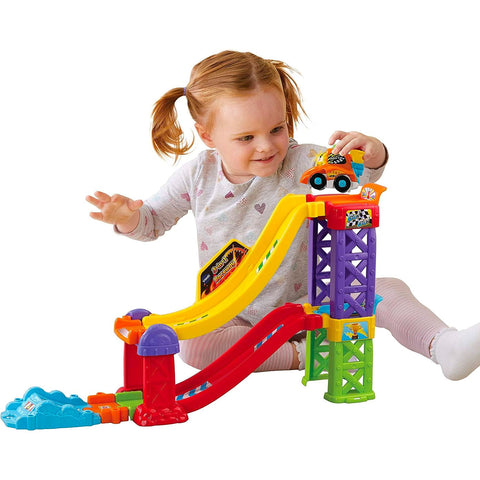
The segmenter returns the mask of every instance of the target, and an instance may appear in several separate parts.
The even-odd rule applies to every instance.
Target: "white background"
[[[113,335],[113,319],[138,306],[163,314],[192,304],[197,267],[195,231],[192,218],[185,218],[165,237],[148,245],[115,236],[109,226],[90,220],[84,197],[98,189],[142,199],[155,192],[173,170],[170,164],[156,157],[150,142],[150,115],[153,104],[168,88],[185,86],[192,66],[208,55],[226,49],[246,50],[287,62],[301,72],[299,80],[309,118],[296,134],[299,141],[326,144],[334,129],[356,130],[379,137],[388,147],[392,158],[381,183],[389,188],[381,200],[382,216],[379,232],[378,275],[402,277],[423,301],[450,324],[463,328],[479,321],[475,303],[479,268],[477,226],[479,74],[478,65],[478,24],[473,1],[321,1],[161,2],[20,0],[0,3],[0,143],[2,216],[1,287],[0,409],[32,385],[85,397],[98,391],[113,392],[122,382],[122,343]],[[479,371],[459,383],[444,379],[438,366],[398,345],[388,332],[378,330],[375,344],[374,401],[355,405],[333,405],[322,399],[327,385],[317,381],[303,388],[299,371],[255,374],[211,406],[192,414],[186,424],[142,429],[132,422],[86,428],[25,432],[0,426],[2,464],[11,464],[21,479],[41,472],[52,478],[138,478],[143,475],[224,478],[277,478],[337,475],[361,478],[398,478],[457,474],[460,479],[476,472],[478,445],[466,437],[478,427]],[[187,378],[195,371],[177,360],[177,379]],[[179,106],[186,131],[193,129],[181,99]]]

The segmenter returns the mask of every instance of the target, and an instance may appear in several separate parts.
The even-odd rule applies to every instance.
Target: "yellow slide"
[[[253,247],[249,251],[238,267],[224,283],[210,294],[195,303],[190,307],[170,314],[162,315],[152,314],[142,319],[145,328],[157,323],[166,324],[173,328],[181,340],[192,338],[205,334],[219,327],[227,322],[249,305],[265,286],[278,268],[303,222],[309,217],[316,217],[324,215],[324,202],[306,202],[306,195],[299,195],[289,194],[280,201]]]

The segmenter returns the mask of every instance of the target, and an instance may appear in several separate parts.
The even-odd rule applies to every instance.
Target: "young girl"
[[[326,149],[316,145],[298,145],[292,138],[303,109],[298,88],[287,65],[278,61],[266,60],[250,53],[227,51],[206,58],[194,67],[187,87],[170,89],[156,104],[153,113],[152,139],[155,150],[161,155],[173,155],[176,160],[190,149],[177,119],[175,102],[185,96],[198,134],[209,149],[177,170],[156,194],[144,202],[119,195],[109,196],[101,191],[86,199],[101,211],[89,214],[95,219],[115,225],[116,232],[137,240],[150,241],[161,236],[189,211],[193,211],[196,220],[200,265],[204,264],[230,240],[236,238],[247,245],[253,245],[280,199],[288,193],[304,194],[311,193],[309,187],[299,182],[301,174],[312,166],[314,153]],[[415,299],[406,285],[398,279],[377,279],[376,290],[383,298],[376,311],[376,324],[389,330],[400,343],[440,364],[446,377],[456,380],[466,377],[480,365],[480,323],[463,332],[449,328],[429,310]],[[279,269],[263,291],[244,311],[220,328],[206,335],[181,342],[181,359],[200,370],[228,349],[271,310],[288,302],[305,303],[307,290],[307,226],[300,229]],[[386,149],[378,139],[358,133],[337,131],[329,139],[330,144],[336,143],[334,153],[345,154],[354,149],[364,150],[365,171],[361,183],[376,182],[381,175],[387,160]],[[259,370],[304,368],[305,340],[300,334],[285,344],[261,366]]]

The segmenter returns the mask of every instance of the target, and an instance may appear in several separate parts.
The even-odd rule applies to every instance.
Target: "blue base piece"
[[[99,415],[89,410],[83,410],[88,404],[75,395],[67,397],[60,391],[53,391],[49,393],[38,387],[32,387],[27,391],[22,399],[17,399],[7,405],[5,411],[1,413],[1,419],[8,427],[31,430],[40,429],[49,429],[73,427],[90,426],[101,423],[101,419]]]
[[[318,307],[314,307],[314,313],[323,314],[321,313],[330,314],[330,306],[329,304],[325,304]],[[375,295],[375,299],[374,303],[373,314],[375,314],[377,306],[383,299],[380,295],[376,294]],[[349,304],[345,304],[345,309],[347,309]]]

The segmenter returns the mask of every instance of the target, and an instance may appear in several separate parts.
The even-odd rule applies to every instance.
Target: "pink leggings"
[[[412,294],[409,288],[403,281],[393,278],[381,278],[376,280],[376,292],[384,298],[378,305],[376,313],[376,326],[388,329],[397,341],[409,349],[430,358],[430,345],[435,335],[447,326],[430,310],[418,301]],[[250,323],[239,318],[235,318],[223,326],[214,331],[203,336],[181,342],[180,356],[184,362],[201,370],[211,363],[235,343],[253,327]],[[293,362],[294,351],[291,343],[287,342],[259,367],[256,371],[283,370],[290,369]]]

